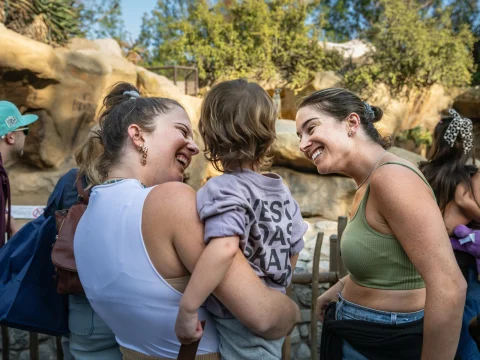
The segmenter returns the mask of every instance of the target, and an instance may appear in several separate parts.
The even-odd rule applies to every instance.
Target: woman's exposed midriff
[[[363,287],[357,284],[349,278],[347,277],[344,288],[342,292],[342,296],[346,300],[365,307],[378,310],[392,312],[413,312],[424,309],[425,305],[426,292],[425,288],[409,290],[387,290]]]

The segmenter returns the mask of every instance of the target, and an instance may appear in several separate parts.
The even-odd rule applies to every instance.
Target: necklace
[[[113,184],[119,182],[124,181],[122,180],[127,180],[127,178],[120,178],[116,179],[113,179],[104,181],[101,185]],[[146,185],[145,185],[141,182],[135,179],[132,179],[137,181],[143,186],[141,187],[146,188]]]
[[[361,184],[357,187],[357,191],[363,186],[370,176],[375,168],[377,164],[381,158],[385,153],[388,150],[383,150],[383,151],[378,157],[371,169],[367,176]]]

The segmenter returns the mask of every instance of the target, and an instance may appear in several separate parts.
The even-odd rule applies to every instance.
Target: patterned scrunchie
[[[462,118],[456,110],[450,108],[449,112],[454,118],[449,124],[444,136],[445,141],[452,147],[453,147],[458,136],[460,134],[463,141],[463,148],[465,154],[469,152],[473,147],[473,126],[472,121],[468,118]]]

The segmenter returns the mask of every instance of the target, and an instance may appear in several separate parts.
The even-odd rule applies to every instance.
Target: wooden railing
[[[39,346],[38,333],[29,332],[29,352],[31,360],[40,360],[39,355]],[[10,360],[10,349],[9,334],[8,327],[3,326],[1,327],[2,339],[2,360]],[[64,357],[63,350],[61,343],[61,337],[59,336],[55,338],[56,342],[56,348],[57,360],[63,360]]]
[[[318,351],[318,338],[316,312],[316,302],[318,295],[318,286],[322,283],[329,283],[331,287],[341,278],[348,274],[341,258],[340,245],[340,240],[347,223],[347,217],[341,215],[338,220],[337,234],[330,236],[329,272],[320,273],[319,268],[321,249],[323,242],[324,232],[318,232],[314,251],[312,273],[293,274],[292,283],[287,290],[287,295],[292,296],[292,287],[296,284],[311,284],[312,290],[311,300],[310,329],[310,342],[311,360],[319,360]],[[291,360],[291,341],[290,336],[287,336],[282,350],[282,360]]]

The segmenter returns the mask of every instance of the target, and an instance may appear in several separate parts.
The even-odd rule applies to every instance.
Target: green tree
[[[5,23],[6,27],[40,41],[55,45],[65,44],[73,36],[93,38],[110,37],[122,41],[126,40],[128,34],[125,30],[125,25],[121,17],[121,11],[120,0],[27,0],[5,1],[0,0],[0,21]]]
[[[149,58],[149,64],[173,65],[194,65],[198,67],[201,86],[210,85],[222,79],[238,77],[249,77],[259,80],[274,80],[284,81],[294,88],[303,85],[314,73],[323,69],[338,68],[340,59],[338,55],[327,55],[318,42],[317,34],[313,26],[307,24],[309,8],[305,1],[297,0],[236,0],[217,2],[210,2],[206,0],[185,0],[181,2],[169,0],[159,0],[152,15],[144,17],[143,27],[141,36],[145,45],[153,48]]]
[[[466,85],[469,81],[469,74],[473,70],[469,56],[464,56],[463,45],[472,51],[471,36],[466,29],[467,25],[476,38],[474,58],[477,68],[480,63],[480,12],[478,0],[397,0],[393,1],[373,0],[324,0],[316,2],[316,8],[312,15],[316,24],[322,28],[324,37],[330,41],[341,42],[356,38],[360,38],[378,45],[376,50],[384,53],[369,58],[376,63],[366,68],[356,69],[353,76],[349,76],[349,84],[360,88],[366,85],[372,86],[376,79],[389,77],[396,90],[404,85],[427,86],[439,77],[446,85]],[[460,63],[456,65],[449,64],[445,56],[433,60],[432,66],[428,66],[430,57],[437,51],[429,46],[440,40],[439,46],[455,51],[449,39],[461,39],[457,49],[460,53],[453,56]],[[425,43],[422,39],[427,31],[431,31],[433,37]],[[406,11],[405,16],[400,12],[393,15],[390,10],[393,6],[399,11]],[[413,81],[418,71],[429,75],[421,75],[418,81]],[[445,73],[450,70],[457,71],[456,75],[450,76]],[[390,46],[391,50],[386,52],[378,46]],[[473,80],[480,82],[480,73],[476,73]],[[410,59],[402,59],[407,52],[414,57]],[[405,17],[399,20],[393,20],[395,15]],[[421,30],[421,34],[416,33],[417,25]],[[394,25],[395,31],[388,26]],[[425,49],[421,49],[424,45],[428,45]],[[463,35],[468,36],[462,40]],[[432,53],[426,57],[427,52]],[[382,31],[383,26],[387,31]]]
[[[451,18],[451,8],[439,13],[437,8],[435,16],[422,17],[418,7],[414,6],[407,1],[397,0],[380,0],[383,10],[378,23],[374,24],[370,30],[370,39],[375,49],[370,52],[367,64],[355,68],[346,74],[346,83],[353,88],[371,88],[377,82],[385,82],[393,92],[400,92],[406,87],[410,89],[427,87],[438,82],[448,86],[463,86],[470,83],[472,74],[475,68],[472,53],[475,38],[467,25],[463,24],[458,25],[458,29],[454,29]],[[409,1],[417,5],[417,1]]]
[[[14,1],[0,1],[0,21],[4,23],[6,27],[31,38],[54,45],[60,45],[66,43],[71,36],[77,36],[82,35],[81,26],[80,8],[75,1],[67,0],[18,0]]]

